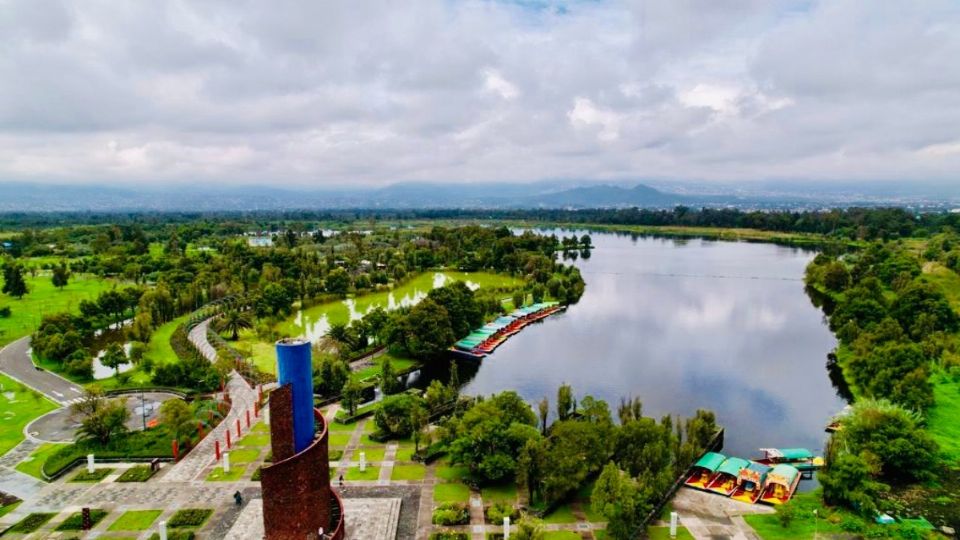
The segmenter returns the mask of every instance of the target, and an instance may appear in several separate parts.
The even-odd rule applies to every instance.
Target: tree
[[[350,377],[349,376],[341,391],[341,403],[344,408],[346,408],[350,416],[356,415],[356,410],[362,398],[362,387],[359,382]]]
[[[240,331],[245,329],[249,329],[253,327],[253,322],[248,313],[235,309],[226,309],[215,322],[218,331],[223,332],[228,332],[231,336],[231,340],[235,341],[238,340]]]
[[[126,423],[130,416],[130,412],[126,405],[126,399],[108,401],[93,413],[85,417],[77,431],[77,435],[80,440],[93,440],[101,445],[105,445],[118,436],[125,434],[128,430]]]
[[[314,355],[313,359],[314,367],[314,373],[313,382],[314,392],[323,395],[332,395],[341,390],[346,382],[350,375],[350,370],[348,364],[332,355],[319,353]]]
[[[71,414],[82,418],[92,415],[101,409],[106,402],[104,393],[101,387],[92,384],[84,393],[80,400],[70,405],[70,410]]]
[[[119,375],[119,367],[123,364],[128,362],[125,350],[119,343],[111,343],[105,349],[100,359],[101,364],[104,366],[115,370],[116,374]]]
[[[343,296],[348,292],[350,285],[350,278],[345,269],[337,267],[330,271],[326,278],[325,284],[327,292]]]
[[[540,426],[541,434],[546,435],[547,427],[547,422],[549,414],[549,402],[547,398],[543,397],[538,403],[538,414],[540,422]]]
[[[591,504],[594,511],[604,516],[608,520],[607,533],[611,538],[618,540],[628,540],[634,538],[644,516],[652,509],[652,505],[646,502],[647,495],[641,491],[641,487],[611,462],[606,465],[598,478],[591,496]]]
[[[54,266],[52,270],[52,282],[55,287],[62,290],[68,283],[70,275],[69,269],[65,263],[61,262],[60,264]]]
[[[574,404],[573,391],[571,386],[565,383],[558,388],[557,401],[557,411],[558,419],[561,421],[568,419],[574,411]]]
[[[161,406],[159,412],[159,419],[162,425],[168,430],[172,437],[181,440],[191,435],[195,429],[195,418],[190,406],[180,399],[171,399],[164,402]]]
[[[838,292],[842,291],[848,287],[850,283],[850,273],[842,263],[834,260],[830,262],[822,269],[824,286],[829,290],[834,292]]]
[[[403,391],[404,387],[403,383],[399,381],[397,376],[393,369],[389,358],[385,357],[381,363],[380,386],[381,392],[385,395],[389,395],[396,394]]]
[[[420,397],[405,393],[387,397],[383,399],[374,416],[374,422],[381,433],[397,438],[407,438],[422,426],[422,415],[423,404]]]
[[[872,472],[864,455],[843,452],[838,455],[826,461],[825,467],[818,472],[818,479],[823,489],[824,502],[831,505],[839,505],[858,510],[865,516],[873,516],[876,511],[876,497],[884,489],[883,485],[872,480]]]
[[[518,290],[513,293],[512,297],[512,301],[514,306],[514,308],[518,309],[522,307],[525,303],[526,294],[523,290]]]
[[[467,335],[471,329],[481,325],[483,321],[483,313],[474,296],[474,292],[462,281],[456,281],[450,284],[432,290],[428,293],[428,297],[446,310],[448,315],[451,329],[455,337]]]
[[[403,346],[412,357],[419,359],[435,359],[444,356],[448,348],[456,339],[450,324],[448,312],[441,306],[432,300],[427,298],[412,308],[406,317],[402,317],[397,324],[392,339],[393,343]]]
[[[856,402],[852,407],[851,413],[845,417],[842,430],[835,435],[848,453],[868,456],[877,461],[877,475],[881,478],[903,481],[923,480],[931,477],[938,463],[937,455],[939,451],[938,445],[923,428],[920,415],[885,400],[862,399]]]
[[[24,279],[23,270],[21,266],[11,263],[7,263],[4,267],[4,283],[2,292],[16,298],[20,299],[30,291]]]

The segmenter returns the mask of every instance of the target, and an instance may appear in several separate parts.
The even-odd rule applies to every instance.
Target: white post
[[[359,470],[361,473],[366,471],[366,459],[365,452],[361,450],[359,460]]]
[[[506,515],[503,519],[503,532],[504,540],[509,540],[510,534],[510,517]]]
[[[223,452],[222,457],[222,466],[224,474],[229,473],[230,471],[230,457],[229,459],[230,452]]]
[[[269,408],[266,408],[262,409],[263,416],[263,420],[265,425],[270,425],[270,415]]]
[[[88,454],[87,457],[87,471],[89,474],[93,474],[95,466],[94,467],[95,461],[95,459],[94,454]]]
[[[158,529],[160,540],[167,540],[167,522],[162,520],[159,524]]]
[[[669,533],[671,538],[676,538],[677,536],[678,520],[678,516],[677,512],[670,512],[670,528]]]

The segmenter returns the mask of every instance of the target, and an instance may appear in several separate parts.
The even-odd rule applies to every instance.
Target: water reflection
[[[843,406],[824,367],[824,359],[836,342],[804,291],[802,272],[814,253],[798,249],[766,244],[717,242],[693,239],[679,241],[635,235],[592,234],[595,247],[592,257],[576,259],[588,284],[583,299],[566,312],[526,329],[477,365],[461,363],[459,371],[466,392],[480,395],[514,388],[528,400],[553,397],[560,383],[571,383],[579,395],[589,393],[615,406],[621,396],[640,396],[646,413],[655,416],[667,414],[692,415],[698,407],[713,409],[727,430],[726,451],[750,457],[761,447],[822,447],[827,420]],[[446,374],[441,366],[419,376],[418,385]]]

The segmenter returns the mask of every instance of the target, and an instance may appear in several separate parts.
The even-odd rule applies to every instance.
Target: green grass
[[[0,384],[2,388],[0,395],[0,455],[4,454],[17,445],[24,439],[23,431],[24,427],[37,418],[57,408],[54,403],[41,394],[0,373]]]
[[[0,507],[0,518],[1,518],[14,510],[22,504],[22,501],[17,501],[15,503]]]
[[[177,327],[188,319],[190,315],[184,315],[160,326],[153,332],[144,352],[144,357],[150,359],[157,365],[175,363],[180,361],[170,345],[170,338]]]
[[[222,466],[216,466],[208,475],[205,480],[209,482],[214,482],[237,481],[243,477],[246,471],[246,465],[235,465],[231,462],[230,472],[224,473]]]
[[[51,520],[57,514],[53,513],[31,513],[24,518],[7,531],[11,533],[27,534],[37,530]]]
[[[824,507],[815,491],[796,494],[789,504],[796,506],[797,516],[791,523],[789,527],[783,528],[775,514],[765,514],[747,515],[743,517],[763,540],[773,540],[812,539],[817,531],[819,535],[840,534],[845,533],[837,523],[844,519],[862,523],[864,527],[874,527],[860,517],[848,512]],[[819,519],[814,521],[814,510],[818,511]]]
[[[345,480],[352,481],[376,481],[379,477],[379,467],[373,466],[368,464],[365,471],[361,472],[358,466],[350,467],[344,476]]]
[[[245,436],[239,441],[237,442],[237,446],[244,447],[265,447],[270,446],[270,438],[269,434],[251,432]]]
[[[257,368],[266,373],[276,374],[276,353],[274,344],[262,341],[257,336],[255,331],[247,329],[240,332],[238,341],[227,341],[231,346],[237,350],[242,352]]]
[[[250,463],[254,461],[259,457],[260,451],[257,449],[234,449],[229,452],[231,465],[241,465]]]
[[[413,465],[394,465],[391,476],[391,480],[406,480],[413,481],[422,480],[425,478],[426,470],[425,466],[417,464]]]
[[[573,513],[569,504],[564,504],[559,506],[551,513],[543,517],[543,522],[550,524],[562,524],[575,523],[577,520]]]
[[[98,483],[114,472],[114,468],[98,468],[93,470],[93,472],[89,472],[85,469],[75,474],[68,482],[75,483]]]
[[[121,483],[132,482],[146,482],[157,472],[153,470],[148,466],[135,466],[130,468],[129,468],[118,477],[116,481]]]
[[[0,346],[32,333],[38,328],[41,318],[45,315],[66,311],[77,313],[80,301],[95,299],[98,294],[119,284],[118,282],[85,275],[72,275],[69,284],[62,290],[55,288],[52,284],[50,275],[38,273],[37,277],[24,276],[29,288],[29,293],[19,300],[4,294],[0,294],[0,307],[10,306],[12,313],[10,318],[0,318]],[[30,265],[32,260],[24,260],[24,265]]]
[[[351,377],[356,380],[361,381],[378,377],[382,370],[382,366],[383,362],[389,359],[392,369],[396,372],[403,372],[413,368],[420,364],[416,360],[399,357],[389,352],[387,352],[375,358],[372,365],[351,373]]]
[[[83,524],[83,516],[81,512],[76,512],[72,514],[59,525],[56,527],[56,531],[78,531],[82,530]],[[95,526],[107,516],[108,512],[98,509],[90,509],[90,521],[92,526]]]
[[[438,466],[435,470],[436,477],[443,480],[452,482],[461,480],[467,476],[469,472],[468,468],[464,466]]]
[[[366,462],[380,462],[384,460],[386,451],[386,447],[381,446],[377,447],[365,447],[361,446],[356,449],[352,459],[355,461],[359,461],[361,451],[365,453]]]
[[[353,432],[357,426],[356,422],[347,424],[343,424],[338,422],[328,422],[328,431],[332,433],[334,432],[347,433]]]
[[[563,531],[545,531],[542,536],[543,540],[580,540],[581,536],[577,533],[572,531],[561,530]]]
[[[648,527],[647,532],[648,538],[651,540],[670,540],[671,538],[669,534],[669,527],[655,526],[657,527]],[[680,540],[694,540],[694,538],[685,527],[678,527],[676,538]]]
[[[350,433],[330,433],[328,436],[328,442],[329,446],[334,447],[341,447],[346,446],[349,441],[350,441],[351,435]]]
[[[155,520],[162,514],[162,510],[134,510],[125,512],[115,521],[108,528],[109,531],[143,531],[149,529]]]
[[[414,446],[407,444],[402,444],[398,446],[396,453],[396,461],[411,461],[414,453]]]
[[[444,280],[460,280],[483,287],[516,287],[522,285],[522,280],[514,277],[482,272],[469,273],[446,271],[422,273],[390,291],[376,292],[359,296],[350,300],[354,307],[353,313],[361,314],[377,306],[387,308],[391,306],[390,297],[394,299],[393,305],[414,301],[420,298]],[[283,335],[317,337],[325,333],[330,324],[349,322],[351,315],[351,311],[347,301],[334,301],[313,306],[302,311],[302,324],[298,324],[296,315],[277,326],[277,330]],[[440,273],[446,278],[436,278]]]
[[[212,509],[192,508],[178,510],[168,521],[169,528],[199,528],[205,523],[214,512]]]
[[[928,431],[939,445],[942,453],[946,459],[960,465],[960,411],[960,382],[944,381],[934,383],[935,406],[930,409],[927,414]]]
[[[482,498],[485,503],[493,503],[502,502],[510,504],[515,504],[517,500],[517,485],[509,482],[504,484],[487,486],[481,489],[481,494]]]
[[[469,502],[470,490],[466,485],[458,483],[441,483],[435,485],[433,497],[435,502],[441,503],[444,502]]]
[[[49,457],[68,444],[47,443],[43,443],[24,460],[15,466],[16,470],[42,480],[44,479],[41,470],[44,464]]]

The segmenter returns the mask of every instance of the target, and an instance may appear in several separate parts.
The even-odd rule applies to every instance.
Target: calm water
[[[692,415],[697,408],[712,408],[727,431],[725,453],[751,457],[759,447],[806,447],[819,452],[823,445],[826,421],[844,405],[829,381],[825,361],[836,341],[803,290],[802,275],[813,252],[765,244],[675,240],[592,234],[595,246],[591,258],[576,261],[588,283],[583,298],[566,312],[523,330],[473,368],[460,364],[465,393],[488,394],[513,388],[530,401],[549,396],[552,408],[557,387],[564,382],[572,384],[577,395],[589,394],[607,400],[614,412],[621,396],[637,396],[643,400],[645,415],[659,417],[665,414]],[[424,379],[443,374],[424,374]]]

